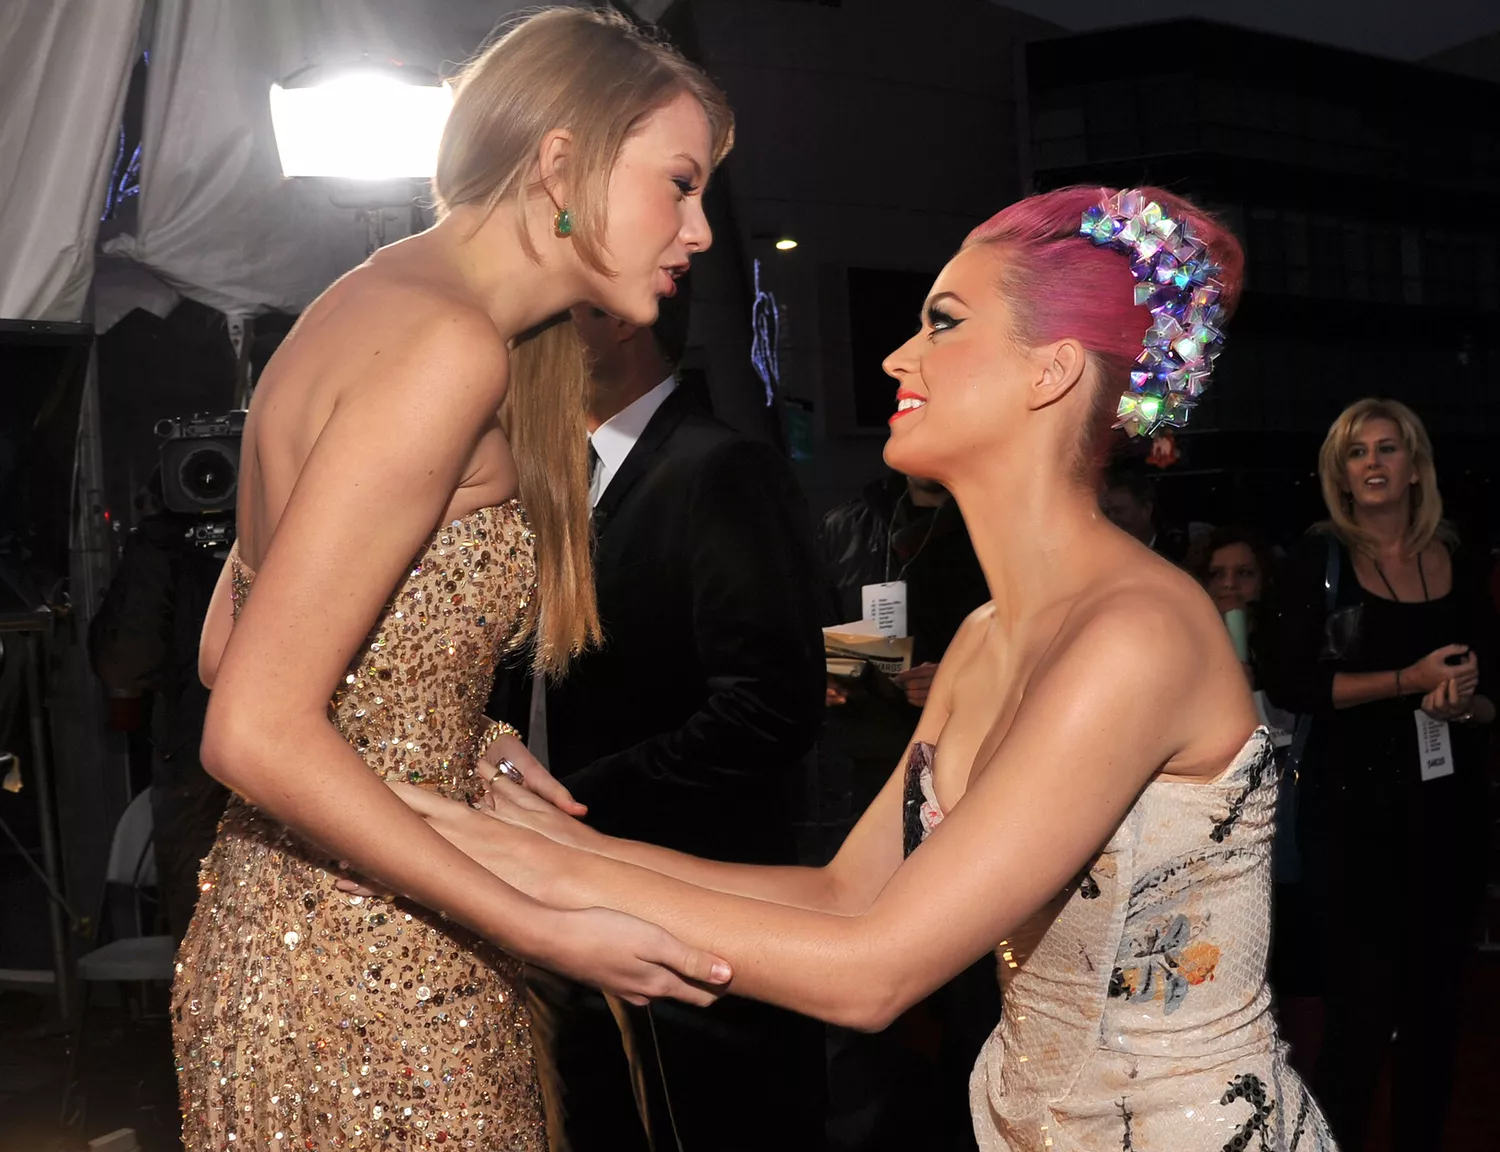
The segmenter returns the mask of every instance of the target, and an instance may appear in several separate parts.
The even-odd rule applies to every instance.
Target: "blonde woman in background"
[[[515,746],[480,714],[500,651],[531,638],[540,668],[554,674],[599,633],[590,565],[583,403],[585,368],[572,324],[545,325],[582,301],[647,326],[693,255],[711,243],[701,192],[731,142],[732,117],[721,93],[689,63],[610,15],[558,8],[524,19],[461,74],[433,185],[441,219],[433,229],[381,251],[312,303],[267,368],[245,426],[237,543],[214,596],[203,636],[200,672],[213,689],[201,754],[205,767],[237,793],[202,872],[201,898],[180,954],[172,1007],[186,1148],[500,1148],[541,1152],[546,1142],[520,977],[521,961],[533,961],[636,1000],[667,994],[706,1004],[714,996],[689,980],[724,982],[729,972],[657,927],[600,909],[557,913],[516,892],[436,835],[381,782],[395,779],[456,799],[472,793],[477,759]],[[340,860],[414,902],[346,896],[333,888]],[[568,797],[535,772],[532,783],[569,809]]]
[[[1431,444],[1419,417],[1398,401],[1366,399],[1349,406],[1334,422],[1320,452],[1319,473],[1329,520],[1316,526],[1292,559],[1276,615],[1265,629],[1261,668],[1270,696],[1280,707],[1314,716],[1300,768],[1300,834],[1307,910],[1295,938],[1276,941],[1282,963],[1301,964],[1327,997],[1328,1019],[1315,1088],[1344,1147],[1361,1147],[1383,1062],[1394,1045],[1393,1148],[1440,1147],[1459,1015],[1457,973],[1469,948],[1484,852],[1484,758],[1495,707],[1489,672],[1500,655],[1479,561],[1466,556],[1443,517]],[[1450,974],[1434,981],[1419,978],[1416,967],[1438,964]]]

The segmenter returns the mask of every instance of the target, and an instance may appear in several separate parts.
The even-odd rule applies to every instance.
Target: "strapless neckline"
[[[936,797],[933,774],[937,743],[916,740],[909,751],[903,793],[903,834],[905,854],[909,855],[942,821],[947,814]],[[1264,724],[1256,727],[1223,771],[1210,780],[1199,782],[1183,780],[1152,780],[1146,788],[1177,787],[1214,790],[1235,785],[1239,769],[1265,753],[1270,745],[1270,731]]]
[[[469,521],[491,514],[497,514],[512,510],[524,516],[524,509],[519,496],[514,496],[494,504],[481,506],[463,515],[438,525],[431,534],[425,547],[431,547],[443,531],[467,525]],[[231,546],[230,553],[234,564],[248,581],[253,581],[256,575],[256,569],[246,563],[240,553],[237,539]]]

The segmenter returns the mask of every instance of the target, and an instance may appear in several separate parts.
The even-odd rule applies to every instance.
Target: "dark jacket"
[[[806,506],[787,462],[776,452],[693,410],[686,396],[677,391],[657,411],[595,508],[595,577],[605,641],[601,649],[585,653],[547,696],[549,767],[589,809],[588,822],[605,832],[723,860],[785,863],[794,861],[804,760],[816,742],[823,706],[824,666],[818,616],[818,582]],[[490,712],[523,727],[529,705],[529,677],[504,675]]]
[[[938,662],[967,615],[991,598],[958,506],[951,499],[934,511],[916,509],[904,498],[906,479],[894,474],[868,485],[861,497],[827,512],[817,535],[820,556],[830,588],[825,599],[824,624],[831,625],[860,619],[862,586],[901,578],[907,582],[908,631],[914,639],[913,663]]]

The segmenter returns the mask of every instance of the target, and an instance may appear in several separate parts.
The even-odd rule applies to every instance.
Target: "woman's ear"
[[[571,150],[571,133],[566,129],[554,129],[544,136],[538,148],[538,181],[553,203],[554,209],[561,210],[569,205],[566,169]]]
[[[1038,372],[1032,386],[1031,407],[1036,410],[1055,404],[1069,394],[1085,375],[1088,363],[1087,352],[1077,340],[1068,338],[1035,349],[1033,353]]]

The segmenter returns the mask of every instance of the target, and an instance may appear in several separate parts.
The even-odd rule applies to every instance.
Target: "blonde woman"
[[[1431,444],[1419,417],[1398,401],[1366,399],[1349,406],[1334,422],[1320,452],[1319,472],[1329,519],[1316,527],[1293,558],[1277,613],[1266,628],[1261,673],[1276,704],[1313,717],[1301,764],[1299,829],[1309,912],[1292,938],[1276,942],[1284,964],[1299,964],[1327,999],[1328,1020],[1316,1084],[1341,1144],[1361,1147],[1380,1070],[1394,1040],[1393,1148],[1437,1147],[1441,1142],[1458,1017],[1456,978],[1410,986],[1414,956],[1457,969],[1468,949],[1484,849],[1484,754],[1495,709],[1488,673],[1497,658],[1493,616],[1477,562],[1466,557],[1442,515]]]
[[[464,71],[442,143],[434,188],[441,218],[433,229],[380,252],[313,302],[267,368],[245,426],[236,545],[213,599],[203,637],[201,672],[212,688],[202,763],[237,793],[202,873],[200,905],[180,952],[172,1009],[187,1148],[546,1148],[519,971],[525,959],[635,999],[671,994],[702,1004],[713,997],[684,978],[722,982],[728,971],[656,927],[604,910],[557,913],[517,893],[437,836],[381,783],[396,779],[456,799],[474,788],[476,759],[511,747],[480,714],[500,650],[531,637],[543,669],[556,674],[598,631],[590,571],[581,353],[570,325],[544,326],[582,300],[643,326],[711,235],[701,206],[704,183],[731,143],[731,115],[721,93],[691,65],[612,16],[559,8],[523,20]],[[344,861],[415,903],[349,896],[334,890],[334,861]]]

